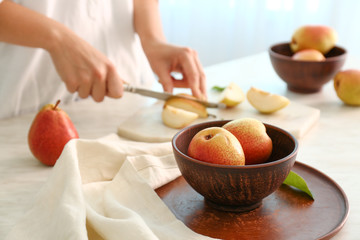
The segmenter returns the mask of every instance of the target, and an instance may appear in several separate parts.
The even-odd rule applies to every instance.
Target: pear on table
[[[225,104],[228,108],[234,107],[243,102],[245,98],[245,96],[242,90],[236,83],[232,82],[222,91],[219,97],[219,102]]]
[[[289,99],[283,96],[276,94],[271,93],[254,87],[252,87],[248,90],[247,94],[247,98],[250,104],[261,113],[268,114],[270,114],[280,110],[284,108],[290,103]]]
[[[360,106],[360,70],[352,69],[347,69],[349,70],[344,70],[337,73],[334,78],[334,88],[338,97],[339,97],[341,101],[348,105],[355,106]]]
[[[63,110],[58,107],[60,100],[58,100],[56,104],[48,104],[43,107],[37,114],[34,119],[30,127],[28,134],[28,144],[30,149],[32,153],[38,160],[46,165],[50,166],[54,166],[61,153],[66,143],[72,139],[79,138],[79,136],[75,127],[68,115]]]

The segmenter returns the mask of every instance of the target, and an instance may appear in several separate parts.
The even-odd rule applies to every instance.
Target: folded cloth
[[[88,140],[80,139],[72,140],[66,145],[49,178],[38,194],[33,206],[13,228],[6,239],[32,239],[36,240],[47,239],[132,239],[211,239],[193,232],[175,217],[154,191],[154,189],[180,176],[172,151],[171,142],[161,143],[146,143],[124,140],[114,134],[97,140]]]

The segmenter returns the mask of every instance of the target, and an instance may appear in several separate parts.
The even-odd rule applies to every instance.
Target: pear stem
[[[56,109],[60,102],[60,98],[59,101],[58,99],[53,109],[53,110],[57,110]]]
[[[205,136],[205,140],[209,140],[214,136],[211,134],[209,134]]]

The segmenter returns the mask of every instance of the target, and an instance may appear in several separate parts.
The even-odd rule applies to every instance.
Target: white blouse
[[[41,13],[64,24],[71,29],[97,49],[106,55],[115,65],[120,76],[127,81],[135,85],[149,86],[154,80],[154,76],[142,50],[139,39],[134,30],[133,21],[133,0],[13,0],[17,3]],[[46,104],[55,102],[58,98],[64,103],[74,100],[77,95],[69,93],[57,73],[48,52],[41,49],[28,48],[0,42],[0,119],[11,117],[24,113],[36,111]]]

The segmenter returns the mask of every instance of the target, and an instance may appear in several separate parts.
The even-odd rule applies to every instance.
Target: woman
[[[205,76],[200,62],[195,51],[188,48],[171,45],[166,42],[161,26],[157,0],[56,0],[52,1],[42,0],[0,0],[0,101],[3,105],[0,109],[0,118],[12,117],[27,112],[36,111],[43,105],[61,99],[64,103],[73,100],[78,96],[85,99],[90,96],[96,101],[102,101],[105,97],[120,98],[123,93],[123,81],[136,85],[149,86],[154,78],[151,68],[157,76],[165,91],[171,92],[174,87],[183,87],[190,88],[194,96],[204,99],[206,95]],[[180,72],[184,76],[181,81],[173,79],[170,72]]]

